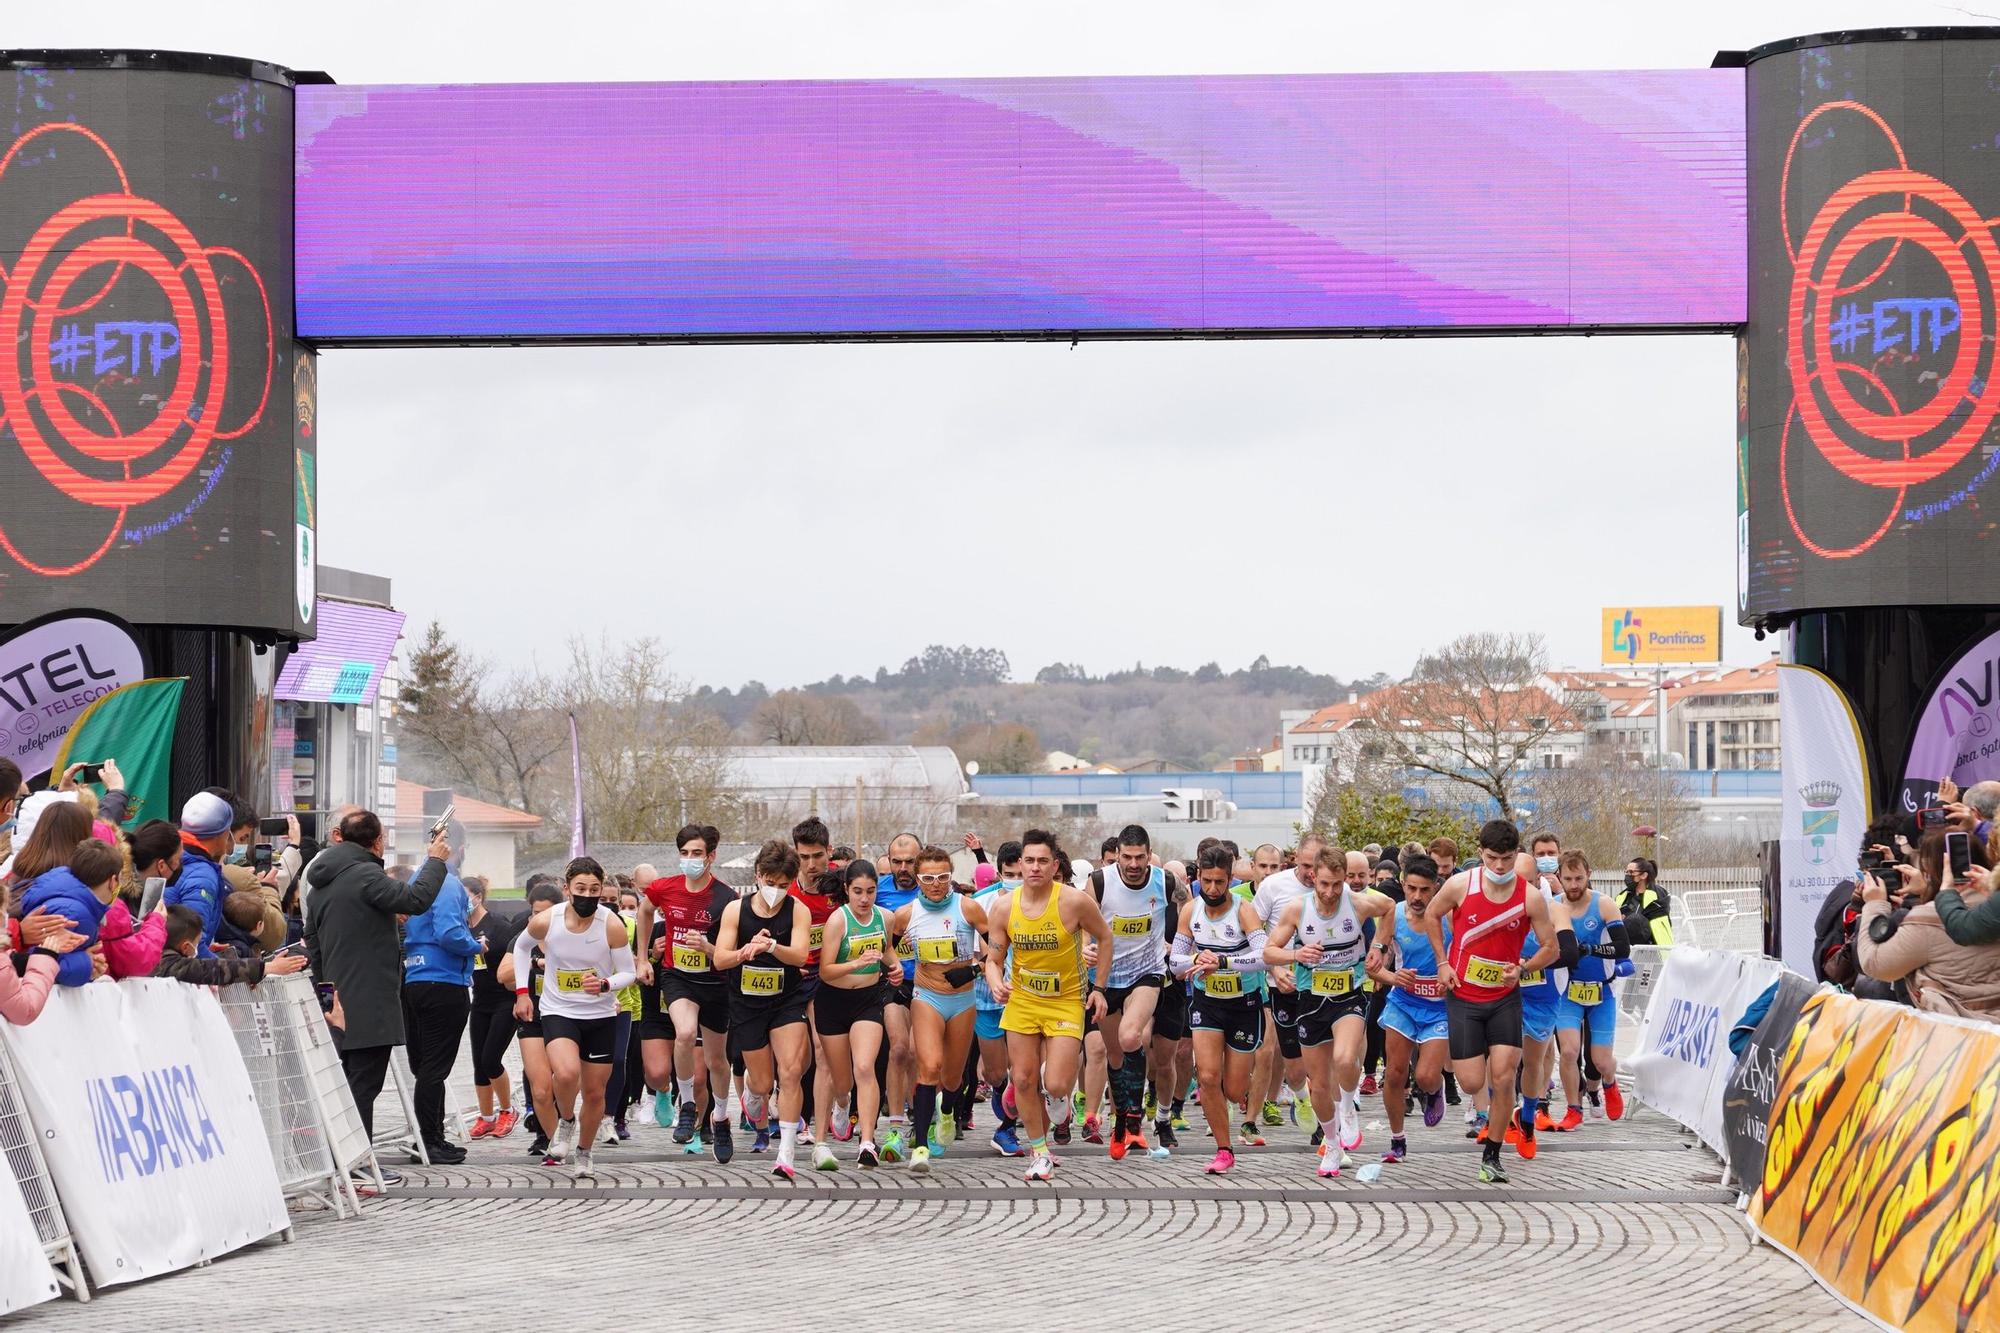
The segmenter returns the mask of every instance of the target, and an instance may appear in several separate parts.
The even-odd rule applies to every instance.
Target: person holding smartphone
[[[1904,981],[1916,1007],[1991,1021],[2000,1018],[2000,944],[1963,945],[1954,941],[1945,929],[1934,900],[1946,889],[1957,888],[1963,901],[1977,908],[1989,897],[1989,871],[1977,865],[1967,832],[1938,829],[1926,833],[1918,844],[1916,873],[1909,876],[1892,867],[1863,872],[1861,923],[1855,949],[1863,973],[1884,982]],[[1892,914],[1893,878],[1904,880],[1912,905],[1898,922]]]

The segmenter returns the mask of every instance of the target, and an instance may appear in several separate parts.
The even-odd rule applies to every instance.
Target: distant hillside
[[[1193,768],[1217,767],[1242,751],[1269,745],[1281,709],[1317,706],[1388,683],[1385,675],[1352,682],[1258,659],[1245,668],[1225,672],[1213,661],[1192,670],[1142,666],[1094,677],[1074,665],[1058,663],[1042,668],[1029,683],[1012,682],[1010,663],[999,650],[934,645],[895,671],[880,666],[873,676],[832,677],[797,690],[771,691],[756,681],[736,689],[701,687],[687,702],[718,716],[745,743],[812,744],[894,743],[953,744],[964,758],[978,758],[986,771],[1021,771],[1038,766],[1042,752],[1061,749],[1093,762],[1120,764],[1151,758]]]

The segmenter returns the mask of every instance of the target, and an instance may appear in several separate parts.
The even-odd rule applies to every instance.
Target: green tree
[[[1357,849],[1373,842],[1387,848],[1413,841],[1426,844],[1439,837],[1450,837],[1462,847],[1470,847],[1476,839],[1475,831],[1459,816],[1427,806],[1413,805],[1398,792],[1366,791],[1355,785],[1335,786],[1329,783],[1299,831],[1317,833],[1344,849]]]

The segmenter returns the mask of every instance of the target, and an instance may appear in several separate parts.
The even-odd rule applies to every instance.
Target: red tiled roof
[[[527,832],[541,827],[544,821],[536,816],[459,794],[455,796],[456,818],[470,830]],[[423,798],[428,789],[419,784],[399,779],[397,783],[396,815],[399,826],[406,828],[419,824],[424,820]]]

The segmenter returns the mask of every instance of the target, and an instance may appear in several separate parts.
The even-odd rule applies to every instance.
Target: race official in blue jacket
[[[472,972],[481,944],[468,926],[469,898],[454,865],[447,873],[442,887],[428,911],[407,918],[404,929],[402,1002],[408,1054],[416,1084],[413,1099],[418,1126],[432,1164],[458,1164],[466,1153],[444,1137],[445,1086],[469,1020]]]

